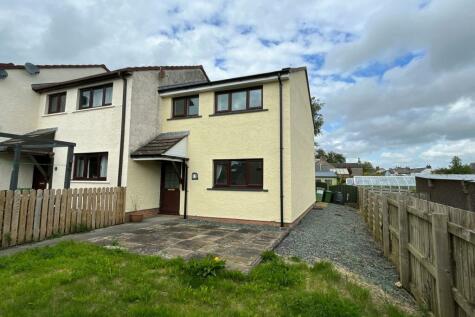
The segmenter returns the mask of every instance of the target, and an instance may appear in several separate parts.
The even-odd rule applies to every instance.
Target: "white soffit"
[[[186,86],[182,89],[168,92],[160,93],[160,97],[177,96],[186,95],[191,93],[195,93],[211,91],[216,91],[246,87],[252,84],[261,84],[271,82],[278,80],[278,76],[272,76],[268,77],[232,82],[220,84],[206,86],[194,88],[186,89]],[[289,75],[282,75],[281,78],[283,80],[289,80]]]

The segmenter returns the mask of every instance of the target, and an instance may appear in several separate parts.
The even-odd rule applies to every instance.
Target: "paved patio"
[[[273,249],[288,232],[277,227],[254,225],[244,225],[195,220],[184,220],[175,216],[161,216],[146,219],[141,223],[131,223],[100,229],[86,233],[64,236],[60,238],[12,248],[0,251],[0,256],[14,253],[34,247],[52,245],[65,240],[87,241],[111,248],[123,248],[136,253],[147,255],[157,255],[167,258],[182,257],[186,259],[194,257],[200,257],[210,254],[216,255],[226,260],[227,268],[248,272],[260,259],[260,254],[266,250]]]

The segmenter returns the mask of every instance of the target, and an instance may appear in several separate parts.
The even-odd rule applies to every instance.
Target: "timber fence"
[[[125,217],[125,195],[126,189],[122,187],[106,188],[55,189],[47,190],[18,190],[14,191],[6,190],[0,191],[0,249],[34,241],[39,241],[64,235],[96,229],[124,223]]]
[[[385,254],[395,265],[400,275],[400,280],[403,287],[413,294],[417,301],[423,305],[436,316],[446,317],[453,316],[462,317],[475,316],[475,213],[428,201],[406,194],[383,194],[359,187],[359,210],[376,242],[380,245]]]

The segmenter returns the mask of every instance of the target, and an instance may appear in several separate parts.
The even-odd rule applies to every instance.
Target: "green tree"
[[[452,159],[450,164],[448,168],[441,168],[435,171],[435,173],[440,174],[471,174],[472,170],[469,164],[463,164],[463,163],[460,157],[456,156],[455,155]]]
[[[327,162],[332,163],[345,163],[346,161],[346,159],[343,154],[338,153],[331,151],[329,152],[328,152],[326,156],[327,160]]]
[[[367,161],[366,161],[362,163],[363,170],[363,174],[366,175],[374,175],[376,171],[374,167],[373,167],[371,162]]]
[[[320,111],[324,105],[324,103],[319,99],[315,97],[311,97],[311,107],[314,126],[314,135],[316,136],[320,134],[324,122],[323,117],[323,116]]]

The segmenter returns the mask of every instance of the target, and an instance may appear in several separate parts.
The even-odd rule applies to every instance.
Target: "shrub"
[[[268,262],[276,261],[278,258],[278,257],[275,253],[275,252],[271,250],[266,250],[268,251],[264,251],[261,255],[262,261],[263,263]]]
[[[348,317],[361,316],[361,312],[357,306],[350,301],[341,297],[336,293],[329,292],[331,293],[314,292],[314,293],[298,293],[287,297],[283,297],[282,307],[284,316],[295,316],[330,317]]]
[[[205,279],[212,276],[217,276],[217,274],[225,268],[225,261],[217,257],[210,255],[200,259],[191,259],[183,264],[183,269],[185,273],[192,277]]]

